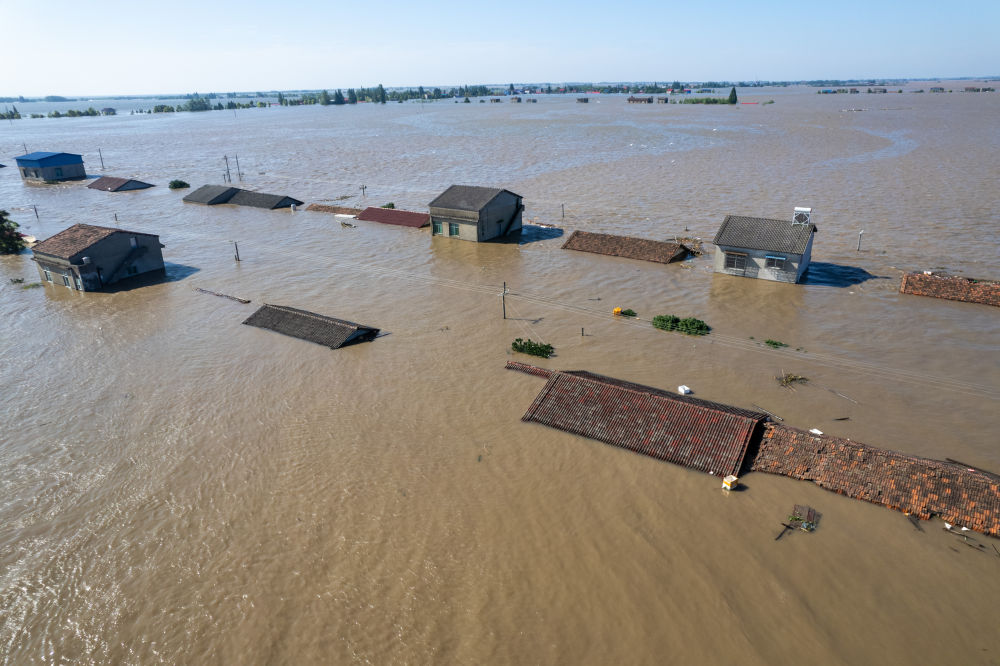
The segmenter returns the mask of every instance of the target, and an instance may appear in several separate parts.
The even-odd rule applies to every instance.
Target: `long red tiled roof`
[[[568,249],[598,254],[662,263],[669,263],[684,259],[689,251],[687,247],[678,243],[582,231],[577,230],[573,232],[562,247]]]
[[[826,435],[818,435],[779,424],[767,424],[752,470],[812,481],[828,490],[881,505],[926,519],[936,514],[949,523],[994,536],[1000,536],[1000,476],[951,463],[916,457]]]
[[[553,372],[542,390],[522,418],[523,421],[534,422],[590,438],[683,466],[718,475],[738,474],[756,426],[766,418],[764,414],[680,395],[654,388],[585,372]]]
[[[419,228],[430,224],[430,218],[429,214],[393,209],[389,209],[377,207],[368,207],[357,216],[359,220],[376,222],[395,225]]]

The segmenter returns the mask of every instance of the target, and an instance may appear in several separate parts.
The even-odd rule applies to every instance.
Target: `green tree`
[[[734,86],[732,87],[728,99],[728,103],[732,105],[737,104],[738,100],[736,91]]]
[[[680,82],[675,80],[671,86],[671,88],[675,91],[676,91],[682,88]]]
[[[340,89],[339,89],[334,92],[333,103],[335,105],[345,105],[345,100],[344,95]]]
[[[283,94],[279,91],[277,98],[279,105],[286,105],[286,101],[284,98]]]
[[[5,210],[0,210],[0,254],[10,254],[19,252],[27,245],[22,235],[17,231],[19,225],[8,218],[8,212]]]
[[[352,88],[348,89],[348,93],[347,104],[358,104],[358,98],[356,90]]]
[[[387,100],[386,93],[382,84],[379,84],[376,93],[376,100],[378,103],[385,104]]]
[[[323,90],[319,96],[319,103],[322,105],[330,105],[331,101],[330,95],[327,90]],[[342,94],[341,99],[342,101]],[[340,102],[343,103],[343,101]]]

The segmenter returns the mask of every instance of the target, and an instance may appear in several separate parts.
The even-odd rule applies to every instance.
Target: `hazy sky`
[[[988,76],[1000,74],[1000,0],[901,0],[769,1],[705,0],[530,2],[355,2],[280,0],[126,2],[122,0],[0,0],[0,96],[137,94],[339,88],[377,85],[446,85],[513,82],[717,80]]]

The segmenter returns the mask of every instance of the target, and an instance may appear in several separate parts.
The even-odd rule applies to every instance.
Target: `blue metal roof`
[[[26,154],[16,158],[18,166],[29,167],[61,166],[73,164],[79,164],[83,162],[82,155],[58,152],[43,152],[39,151]]]

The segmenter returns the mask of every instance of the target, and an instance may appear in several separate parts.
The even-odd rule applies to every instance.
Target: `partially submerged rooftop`
[[[577,230],[573,232],[562,247],[566,249],[661,263],[670,263],[684,259],[689,254],[689,248],[679,243],[582,231]]]
[[[813,233],[817,231],[816,224],[797,224],[791,221],[756,217],[727,215],[713,240],[714,245],[781,253],[804,254]]]
[[[478,211],[484,208],[495,198],[505,191],[516,197],[521,196],[502,188],[462,185],[452,185],[441,194],[429,203],[429,207],[455,210],[472,211]]]
[[[363,341],[370,341],[378,335],[379,329],[344,320],[290,307],[270,304],[265,304],[242,323],[248,325],[266,329],[336,349],[348,344]]]
[[[212,205],[229,204],[270,209],[282,208],[294,205],[300,205],[304,202],[288,196],[262,193],[228,186],[205,185],[187,195],[183,198],[184,202]]]
[[[522,417],[522,421],[538,423],[704,472],[720,475],[738,474],[755,430],[767,417],[763,413],[681,395],[655,388],[583,371],[552,371],[545,386]],[[524,371],[523,367],[512,368]]]
[[[102,176],[86,186],[93,189],[112,192],[127,191],[150,188],[155,185],[134,179],[108,176]]]
[[[121,229],[78,223],[33,246],[32,251],[37,254],[45,254],[56,258],[68,259],[84,251],[99,241],[116,233],[121,233],[132,235],[154,236],[156,235],[129,231]]]
[[[358,220],[377,222],[386,224],[418,228],[426,226],[430,224],[430,215],[426,213],[413,212],[409,211],[376,207],[369,207],[356,216]]]

